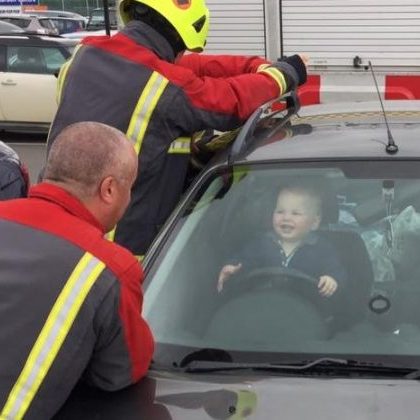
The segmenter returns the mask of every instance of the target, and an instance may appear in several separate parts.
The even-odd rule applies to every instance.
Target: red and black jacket
[[[29,198],[0,202],[0,235],[4,245],[0,254],[0,292],[2,296],[0,307],[0,418],[11,418],[46,419],[51,417],[65,400],[80,377],[105,390],[116,390],[138,381],[147,371],[153,352],[153,339],[150,329],[141,316],[142,302],[141,284],[143,277],[141,266],[131,253],[116,244],[105,239],[102,227],[87,209],[75,198],[60,188],[44,183],[32,188]]]
[[[260,105],[279,96],[280,86],[268,74],[257,71],[268,62],[259,57],[219,56],[188,54],[176,63],[172,49],[167,41],[152,28],[138,21],[132,21],[123,30],[112,37],[92,37],[84,40],[71,62],[62,69],[59,79],[59,107],[49,135],[49,148],[61,129],[73,123],[83,121],[97,121],[111,125],[126,133],[133,141],[139,156],[139,172],[130,207],[116,230],[116,241],[132,250],[135,254],[142,255],[182,195],[187,168],[191,134],[207,128],[225,131],[238,127]]]

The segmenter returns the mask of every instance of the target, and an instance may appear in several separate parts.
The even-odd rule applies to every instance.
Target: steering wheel
[[[255,269],[231,279],[225,283],[226,295],[235,295],[252,291],[268,289],[283,289],[287,288],[304,294],[309,296],[311,295],[318,296],[318,287],[319,279],[292,268],[273,266],[259,268]]]
[[[278,267],[265,267],[256,269],[230,279],[225,283],[219,308],[212,319],[207,331],[208,337],[226,344],[244,345],[249,341],[252,348],[252,340],[260,341],[281,348],[289,342],[311,339],[319,340],[326,339],[329,334],[329,315],[325,311],[328,300],[318,294],[318,279],[294,269]]]

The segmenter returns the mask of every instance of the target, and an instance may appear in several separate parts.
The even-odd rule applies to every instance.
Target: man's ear
[[[113,202],[115,193],[116,183],[115,178],[112,176],[107,176],[107,177],[103,179],[100,183],[99,188],[99,193],[100,197],[105,203],[110,204]]]

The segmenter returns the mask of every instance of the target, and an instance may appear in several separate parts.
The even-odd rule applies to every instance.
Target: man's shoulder
[[[138,272],[140,276],[142,272],[142,268],[137,258],[127,249],[122,246],[103,237],[99,239],[89,251],[98,258],[103,261],[106,265],[118,278],[129,270],[139,271]]]

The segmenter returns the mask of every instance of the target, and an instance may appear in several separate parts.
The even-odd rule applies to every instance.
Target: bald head
[[[94,195],[104,177],[111,175],[121,181],[130,177],[133,170],[137,171],[137,167],[133,168],[136,159],[132,158],[135,156],[133,147],[130,142],[122,132],[110,126],[95,122],[79,122],[66,127],[56,138],[50,150],[44,174],[44,180],[56,183],[67,189],[82,200]]]

